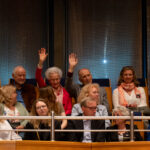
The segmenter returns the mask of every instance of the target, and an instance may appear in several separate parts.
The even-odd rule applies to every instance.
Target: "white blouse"
[[[135,94],[134,90],[133,89],[130,95],[124,90],[123,90],[125,98],[129,105],[130,104],[135,104],[136,102],[137,106],[138,107],[142,107],[147,106],[146,99],[146,97],[144,89],[141,87],[137,87],[137,88],[140,92],[141,93],[141,97],[137,97]],[[114,88],[113,95],[113,105],[115,109],[117,106],[120,106],[119,101],[119,95],[118,88],[116,88],[115,90]]]
[[[20,136],[15,133],[12,128],[8,122],[9,121],[3,120],[5,121],[1,121],[0,124],[0,140],[22,140]],[[5,130],[12,130],[10,131],[3,131]]]

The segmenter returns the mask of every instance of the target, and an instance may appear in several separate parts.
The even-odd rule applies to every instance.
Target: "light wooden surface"
[[[146,141],[136,142],[105,142],[89,143],[71,142],[63,142],[55,141],[57,142],[45,141],[8,141],[0,141],[0,150],[149,150],[150,146],[150,142]]]

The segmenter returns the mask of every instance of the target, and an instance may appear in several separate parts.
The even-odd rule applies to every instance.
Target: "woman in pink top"
[[[72,103],[71,98],[69,94],[62,86],[60,83],[62,77],[62,73],[61,69],[60,69],[57,67],[51,67],[47,69],[45,73],[46,78],[49,82],[50,85],[53,89],[56,96],[56,101],[58,101],[63,104],[63,105],[66,115],[70,115],[71,113],[72,107]],[[43,87],[47,86],[47,85],[42,76],[42,72],[43,64],[46,59],[48,55],[46,52],[46,49],[42,48],[41,49],[40,51],[39,49],[39,61],[38,66],[36,70],[36,79],[38,83],[39,87]]]

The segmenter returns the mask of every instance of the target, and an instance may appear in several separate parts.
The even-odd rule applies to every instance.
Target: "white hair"
[[[13,72],[14,76],[18,70],[19,69],[24,69],[22,70],[26,71],[24,67],[22,66],[16,66],[13,70],[12,74]]]
[[[57,73],[60,77],[61,79],[62,77],[62,70],[60,68],[56,67],[51,67],[47,69],[45,73],[46,79],[50,80],[48,79],[50,79],[50,74]]]
[[[116,112],[120,111],[121,112],[123,116],[129,116],[130,114],[129,110],[124,106],[119,106],[113,109],[113,114]]]

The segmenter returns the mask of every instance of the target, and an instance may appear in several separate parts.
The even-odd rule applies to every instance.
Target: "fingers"
[[[40,54],[45,54],[46,53],[46,49],[45,48],[41,48],[38,52]]]

